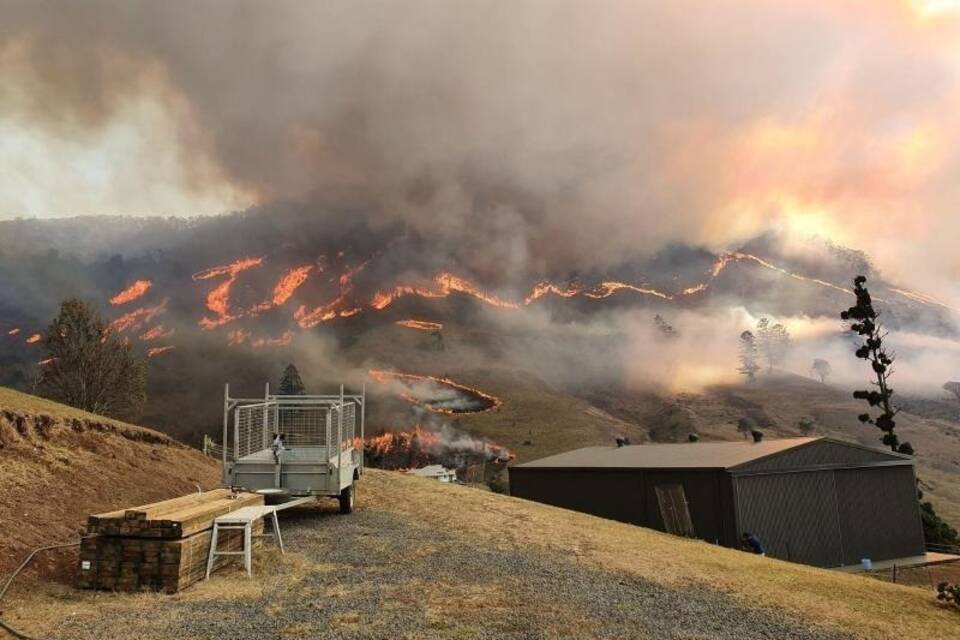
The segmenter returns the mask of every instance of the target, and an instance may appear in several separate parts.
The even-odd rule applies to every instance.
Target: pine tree
[[[280,381],[278,392],[279,395],[306,395],[306,390],[299,373],[295,365],[291,363],[285,368]]]
[[[870,413],[859,414],[858,418],[862,423],[874,425],[883,432],[882,443],[898,454],[915,455],[913,447],[907,442],[901,443],[895,431],[896,423],[894,419],[899,410],[890,402],[894,392],[888,383],[893,373],[894,354],[886,350],[882,340],[887,336],[879,320],[879,313],[874,309],[864,276],[857,276],[854,281],[855,305],[841,313],[841,318],[849,323],[849,329],[858,336],[856,356],[869,362],[875,378],[872,382],[876,389],[853,391],[854,398],[866,401],[871,408],[878,408],[882,413],[874,418]],[[960,545],[960,538],[957,531],[939,517],[930,501],[921,502],[921,517],[926,542],[947,545]],[[918,498],[922,500],[923,492],[918,488]]]
[[[746,377],[748,382],[753,382],[760,367],[757,363],[758,353],[756,339],[753,333],[748,330],[741,333],[739,340],[739,359],[740,365],[737,370]]]
[[[93,308],[79,299],[74,298],[63,301],[58,315],[49,327],[44,342],[47,355],[36,384],[37,392],[47,398],[90,412],[117,418],[131,419],[137,416],[146,399],[146,361],[134,352],[129,342],[110,329]]]

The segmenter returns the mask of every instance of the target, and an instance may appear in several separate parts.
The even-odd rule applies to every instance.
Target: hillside
[[[18,589],[8,606],[7,619],[24,630],[51,638],[161,639],[174,637],[289,638],[558,638],[783,639],[805,640],[943,638],[960,635],[960,615],[936,605],[929,588],[903,587],[868,578],[785,563],[509,497],[371,469],[361,481],[357,511],[351,516],[336,515],[333,503],[283,514],[282,525],[288,551],[284,557],[270,548],[257,553],[254,580],[229,570],[174,597],[149,594],[90,594],[52,585]]]
[[[155,431],[90,414],[32,396],[0,387],[0,550],[0,574],[6,574],[32,549],[42,545],[70,541],[78,537],[89,514],[154,501],[195,491],[198,484],[207,490],[220,483],[219,464],[199,452]],[[47,572],[55,568],[48,559]]]

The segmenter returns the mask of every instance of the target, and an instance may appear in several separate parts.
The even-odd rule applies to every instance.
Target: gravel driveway
[[[362,508],[351,516],[341,516],[325,505],[322,510],[286,511],[281,524],[289,553],[283,558],[271,550],[261,550],[253,583],[237,572],[226,571],[178,596],[141,595],[127,596],[102,595],[97,616],[74,616],[61,625],[55,637],[65,640],[183,639],[256,640],[279,638],[531,638],[802,639],[831,639],[848,637],[818,629],[768,610],[748,609],[718,592],[700,587],[685,589],[667,587],[634,576],[603,571],[556,552],[516,550],[509,545],[477,546],[466,536],[429,527],[375,507]]]

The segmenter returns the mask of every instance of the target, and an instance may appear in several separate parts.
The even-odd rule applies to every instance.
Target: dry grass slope
[[[42,594],[16,597],[10,618],[26,629],[47,631],[64,638],[107,638],[215,637],[260,638],[274,632],[280,638],[359,637],[438,638],[487,637],[609,637],[732,638],[748,619],[774,619],[822,630],[790,637],[848,637],[892,640],[960,637],[960,615],[936,604],[930,591],[761,558],[620,523],[495,494],[372,469],[361,481],[357,513],[348,517],[333,515],[333,506],[284,516],[290,550],[285,557],[267,549],[259,555],[253,581],[233,571],[172,598],[143,594],[90,594],[49,586]],[[709,592],[729,603],[705,631],[696,606],[650,614],[674,621],[667,635],[651,634],[636,626],[625,635],[606,634],[597,626],[638,612],[624,610],[626,598],[651,583],[693,603]],[[591,575],[594,581],[574,587],[602,594],[613,585],[618,595],[590,611],[555,598],[568,576]],[[484,563],[499,563],[498,557],[518,562],[476,577]],[[753,627],[748,637],[788,637]],[[56,631],[51,620],[70,619],[70,626]],[[551,559],[552,565],[529,565],[530,557]],[[474,566],[478,549],[485,561]],[[392,628],[400,619],[411,626]]]
[[[0,550],[0,573],[6,573],[33,547],[77,539],[89,514],[176,496],[195,491],[197,483],[206,489],[219,484],[219,465],[199,452],[155,431],[88,413],[4,388],[0,388]],[[53,562],[40,567],[48,573],[58,568]]]

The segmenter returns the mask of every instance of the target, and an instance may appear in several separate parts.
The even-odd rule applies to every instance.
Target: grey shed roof
[[[518,465],[521,468],[706,468],[727,469],[768,456],[805,445],[825,438],[805,438],[766,439],[758,443],[752,441],[711,442],[629,445],[621,447],[611,446],[597,446],[578,449]]]

